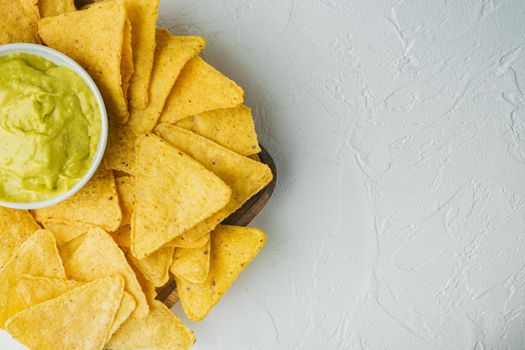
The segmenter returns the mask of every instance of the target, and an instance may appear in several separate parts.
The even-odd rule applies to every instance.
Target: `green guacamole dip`
[[[101,116],[96,98],[88,86],[78,74],[66,67],[58,66],[47,60],[30,54],[16,54],[0,57],[0,201],[16,203],[25,202],[39,202],[53,198],[69,190],[82,179],[92,164],[101,135]]]

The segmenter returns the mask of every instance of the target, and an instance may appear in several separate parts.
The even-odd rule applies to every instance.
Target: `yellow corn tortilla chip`
[[[108,170],[101,166],[87,184],[77,193],[69,199],[58,204],[50,207],[34,210],[35,218],[41,222],[45,222],[51,219],[58,219],[73,222],[77,221],[93,225],[98,226],[108,231],[114,231],[119,228],[122,217],[115,181],[112,171]]]
[[[80,222],[73,222],[67,221],[60,219],[49,219],[42,222],[42,225],[53,234],[56,240],[59,247],[60,247],[74,239],[86,233],[91,229],[97,227],[97,226]]]
[[[244,93],[241,87],[208,64],[201,57],[196,56],[187,63],[176,82],[168,98],[160,119],[161,123],[174,123],[185,118],[199,114],[203,112],[225,108],[235,107],[244,102]]]
[[[266,241],[266,235],[260,229],[234,226],[228,226],[220,225],[212,232],[211,239],[211,254],[210,269],[206,281],[201,284],[190,283],[175,276],[181,303],[188,318],[194,321],[199,321],[203,319],[223,296],[239,275],[253,259],[263,247]]]
[[[39,43],[38,35],[37,34],[39,15],[39,10],[37,4],[37,0],[4,0],[0,2],[0,45],[19,42],[34,43]]]
[[[124,286],[124,282],[120,276],[107,277],[74,289],[56,298],[34,306],[10,318],[7,323],[7,330],[16,339],[29,348],[37,350],[50,349],[57,350],[88,349],[99,350],[103,348],[106,341],[122,297]],[[43,331],[35,331],[39,329]]]
[[[22,210],[17,210],[0,207],[0,270],[20,246],[36,231],[40,229],[40,227],[28,211]]]
[[[130,21],[127,19],[124,26],[123,35],[122,57],[121,62],[121,69],[122,89],[124,97],[127,101],[128,97],[128,91],[130,86],[130,82],[134,72],[133,54],[132,47],[132,30]]]
[[[177,277],[188,282],[197,284],[205,282],[209,272],[211,243],[209,240],[206,245],[200,248],[187,249],[181,248],[176,248],[173,258],[173,264],[171,265],[170,272]]]
[[[125,225],[127,226],[122,226],[116,231],[110,234],[119,247],[129,249],[130,245],[131,226],[129,225]]]
[[[150,306],[152,305],[157,296],[156,288],[155,287],[150,281],[146,279],[139,269],[135,266],[133,262],[130,258],[129,256],[126,256],[127,259],[129,264],[133,270],[142,289]]]
[[[39,21],[38,32],[45,44],[71,57],[87,70],[98,86],[103,96],[110,115],[121,123],[125,123],[128,118],[127,102],[123,94],[121,70],[122,50],[124,43],[124,31],[126,23],[126,9],[121,1],[108,1],[94,4],[84,10],[64,13],[58,16],[44,18]]]
[[[169,269],[173,261],[173,256],[174,248],[170,247],[162,248],[142,259],[137,259],[130,255],[130,258],[146,279],[150,281],[155,287],[162,287],[169,281]]]
[[[122,251],[108,234],[99,228],[91,230],[85,235],[76,239],[82,241],[64,264],[65,270],[69,277],[79,281],[89,281],[111,275],[116,274],[120,275],[125,279],[126,285],[125,289],[136,299],[137,306],[133,314],[137,317],[143,317],[149,312],[148,303],[134,272],[128,263]]]
[[[232,195],[229,203],[221,210],[184,233],[183,237],[190,242],[198,239],[208,233],[231,214],[241,207],[245,202],[271,182],[273,175],[270,168],[266,165],[242,156],[192,132],[172,125],[162,124],[156,128],[156,133],[173,145],[190,156],[216,175],[232,188]]]
[[[24,302],[25,309],[38,304],[55,298],[75,288],[79,287],[82,284],[74,280],[70,280],[58,278],[41,277],[37,277],[29,275],[24,275],[17,281],[16,290]]]
[[[210,234],[209,233],[194,241],[190,241],[186,239],[186,235],[184,235],[184,234],[169,242],[164,246],[168,247],[169,246],[179,248],[198,248],[202,247],[207,244],[210,238]]]
[[[68,280],[55,278],[37,277],[27,275],[20,278],[16,288],[23,300],[26,308],[48,301],[68,292],[82,285],[82,283],[72,280]],[[129,317],[135,308],[136,304],[135,300],[128,292],[124,292],[122,298],[120,305],[115,316],[115,319],[110,330],[109,337],[114,334]]]
[[[135,182],[136,186],[135,203],[132,220],[131,241],[131,253],[136,259],[141,259],[151,254],[182,233],[227,205],[232,191],[224,182],[197,162],[164,141],[156,135],[148,134],[139,138],[137,145]]]
[[[20,276],[27,274],[47,277],[66,278],[62,262],[53,235],[49,232],[45,230],[39,230],[26,240],[17,251],[0,271],[0,328],[4,328],[7,319],[25,308],[25,304],[20,295],[16,291],[16,285]]]
[[[76,11],[76,6],[75,8],[74,0],[38,0],[38,6],[40,13],[41,18],[48,17],[56,16],[64,13],[72,11]]]
[[[181,322],[165,305],[158,301],[154,301],[149,315],[143,319],[129,319],[114,335],[107,346],[108,349],[119,350],[153,349],[158,350],[185,350],[190,348],[195,342],[195,337],[192,331],[185,327]]]
[[[149,101],[148,105],[145,109],[131,108],[130,113],[129,125],[137,135],[152,131],[157,123],[166,101],[175,82],[185,64],[193,57],[202,50],[205,44],[204,39],[200,37],[182,36],[173,36],[168,31],[158,28],[156,36],[155,62],[154,62],[149,91]]]
[[[135,199],[135,182],[134,177],[130,176],[123,176],[116,179],[117,189],[118,194],[122,213],[122,217],[121,226],[130,225],[132,212]]]
[[[125,0],[125,4],[128,17],[131,22],[132,34],[133,60],[135,68],[135,72],[130,83],[130,101],[131,105],[137,108],[144,109],[148,103],[148,91],[154,59],[155,45],[155,34],[159,3],[159,0]]]
[[[135,152],[136,136],[128,124],[124,125],[120,125],[116,123],[110,123],[109,128],[108,143],[105,155],[105,164],[108,169],[116,170],[133,175],[135,172]]]
[[[174,125],[187,129],[213,141],[235,152],[245,156],[249,156],[261,152],[258,141],[254,123],[252,116],[251,109],[244,105],[236,107],[205,112],[195,116],[181,120]]]

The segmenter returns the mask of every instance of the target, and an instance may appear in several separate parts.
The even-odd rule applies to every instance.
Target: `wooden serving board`
[[[261,162],[269,166],[273,174],[273,180],[266,187],[253,197],[243,206],[229,217],[223,222],[225,224],[241,226],[247,226],[257,215],[267,203],[272,195],[276,185],[277,175],[275,163],[269,153],[261,146],[261,152],[259,155]],[[178,294],[177,294],[175,281],[172,278],[167,285],[157,290],[157,299],[161,301],[170,308],[178,301]]]

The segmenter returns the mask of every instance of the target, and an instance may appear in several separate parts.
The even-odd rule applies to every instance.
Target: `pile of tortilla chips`
[[[110,119],[110,137],[103,164],[87,185],[73,197],[57,205],[29,212],[0,208],[0,327],[31,349],[188,349],[196,338],[163,303],[156,301],[156,290],[175,280],[183,309],[190,320],[201,321],[265,244],[265,234],[258,229],[221,225],[224,220],[273,180],[271,169],[256,159],[260,150],[250,109],[244,105],[244,91],[198,55],[206,44],[202,37],[174,35],[156,27],[159,0],[103,0],[77,10],[72,0],[0,0],[0,44],[15,42],[41,43],[58,50],[75,59],[90,73],[103,95]]]

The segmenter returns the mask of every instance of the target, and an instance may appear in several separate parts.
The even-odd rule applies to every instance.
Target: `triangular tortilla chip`
[[[206,245],[200,248],[187,249],[181,248],[176,248],[173,258],[173,264],[171,265],[170,272],[177,277],[188,282],[197,284],[202,283],[206,280],[209,272],[211,243],[209,240]]]
[[[41,18],[48,17],[56,16],[64,13],[72,11],[76,11],[74,0],[38,0],[38,5],[40,13]]]
[[[117,189],[119,197],[122,214],[121,226],[131,225],[131,217],[135,200],[135,181],[133,176],[122,176],[116,179]]]
[[[165,248],[161,248],[150,255],[140,260],[130,256],[130,257],[134,264],[141,272],[144,276],[147,279],[156,287],[162,287],[169,281],[169,269],[172,264],[174,248],[167,247]]]
[[[26,308],[48,301],[68,292],[75,288],[79,287],[83,284],[74,280],[68,280],[55,278],[37,277],[27,275],[20,278],[16,288],[23,300]],[[136,304],[135,300],[128,292],[124,292],[122,298],[109,334],[109,337],[114,334],[129,317],[135,308]]]
[[[252,154],[254,155],[249,155],[251,156],[247,157],[255,161],[260,162],[261,162],[261,159],[259,155],[257,154]]]
[[[24,210],[17,210],[0,207],[0,270],[20,246],[36,231],[40,228],[30,213]]]
[[[232,196],[229,203],[221,210],[183,234],[179,239],[183,237],[190,242],[197,240],[208,233],[231,214],[241,207],[245,202],[271,182],[273,175],[270,168],[266,165],[242,156],[192,132],[172,125],[162,124],[156,128],[156,133],[173,145],[184,152],[214,173],[232,188]]]
[[[105,155],[105,164],[108,169],[118,170],[128,174],[135,175],[135,152],[136,136],[129,125],[130,124],[122,125],[109,122],[109,128],[108,143]]]
[[[74,239],[86,233],[91,229],[97,227],[97,226],[80,222],[73,222],[67,221],[60,219],[49,219],[42,222],[42,225],[53,234],[56,240],[59,247],[60,247]]]
[[[89,281],[118,273],[126,280],[126,289],[135,299],[137,303],[137,307],[134,312],[135,317],[143,317],[149,312],[148,303],[134,272],[129,265],[122,251],[108,234],[99,228],[90,230],[87,234],[76,239],[82,241],[64,264],[65,270],[69,277],[79,281]]]
[[[5,323],[8,318],[25,308],[25,304],[16,291],[16,286],[19,277],[26,274],[49,277],[66,278],[62,262],[53,235],[49,232],[45,230],[39,230],[30,237],[19,249],[0,271],[0,328],[4,328]]]
[[[37,34],[39,15],[39,10],[37,6],[37,0],[4,0],[0,2],[0,45],[12,43],[26,42],[29,43],[39,43],[38,35]]]
[[[158,301],[154,301],[150,313],[145,319],[131,319],[124,323],[120,329],[114,335],[107,346],[108,349],[119,350],[154,349],[157,350],[185,350],[190,348],[195,342],[195,337],[192,331],[185,327],[181,322],[165,305]]]
[[[201,57],[197,56],[188,62],[182,71],[171,92],[168,98],[160,119],[161,123],[174,123],[185,118],[196,115],[200,113],[212,110],[234,107],[244,102],[244,93],[241,87],[208,64]]]
[[[111,115],[120,123],[125,123],[128,118],[127,102],[123,93],[121,71],[122,50],[124,43],[124,32],[126,21],[126,9],[121,1],[107,1],[91,5],[86,10],[70,12],[58,16],[45,18],[39,21],[38,32],[45,44],[71,57],[87,70],[99,88]]]
[[[141,259],[151,254],[182,233],[213,214],[222,208],[228,203],[231,193],[230,188],[220,179],[197,162],[155,135],[148,134],[139,138],[137,144],[136,165],[136,185],[135,204],[132,221],[131,240],[131,252],[135,258]]]
[[[235,152],[245,156],[253,155],[261,151],[259,146],[251,111],[247,106],[242,105],[237,107],[206,112],[200,114],[180,121],[175,125],[187,129],[211,140]]]
[[[74,289],[69,292],[49,301],[34,306],[12,317],[7,323],[7,331],[20,342],[29,348],[38,350],[43,349],[63,350],[80,349],[102,349],[107,339],[123,294],[124,282],[120,276],[107,277]],[[43,331],[35,331],[39,329]]]
[[[155,46],[155,34],[159,3],[159,0],[125,0],[125,4],[128,17],[131,23],[132,35],[133,60],[135,68],[135,72],[130,82],[129,97],[131,105],[137,108],[143,109],[147,106],[148,100],[148,91],[154,58]]]
[[[200,238],[194,241],[190,241],[185,238],[187,238],[185,234],[182,235],[171,241],[165,245],[166,247],[185,248],[189,249],[194,248],[199,248],[205,246],[209,241],[210,237],[210,233],[204,235]]]
[[[127,19],[124,27],[123,36],[122,56],[121,63],[121,74],[123,95],[126,100],[128,99],[128,91],[130,86],[130,82],[134,72],[133,54],[132,47],[132,30],[130,21]]]
[[[201,284],[193,284],[176,277],[176,281],[181,303],[188,318],[194,321],[200,321],[206,316],[226,292],[239,275],[253,259],[263,247],[266,241],[266,235],[260,229],[231,226],[220,226],[212,232],[211,241],[211,258],[209,274],[205,282]]]
[[[131,108],[130,114],[129,125],[137,135],[152,131],[157,123],[166,101],[175,82],[185,64],[199,52],[203,49],[205,42],[201,37],[181,36],[173,36],[168,31],[158,28],[156,36],[157,45],[155,52],[155,59],[151,79],[149,91],[149,101],[147,109]]]
[[[45,222],[51,219],[60,219],[66,221],[75,222],[77,221],[98,226],[108,231],[116,231],[120,225],[122,217],[115,181],[112,171],[108,170],[101,166],[92,178],[82,189],[69,199],[50,207],[34,210],[35,217],[41,222]]]

